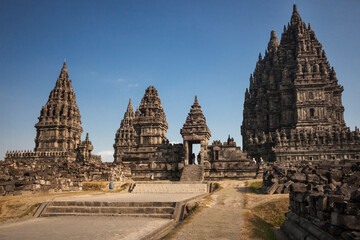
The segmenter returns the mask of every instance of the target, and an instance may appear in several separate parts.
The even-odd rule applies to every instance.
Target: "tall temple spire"
[[[275,31],[272,31],[268,47],[268,51],[263,58],[259,57],[253,75],[254,81],[250,76],[249,93],[245,91],[246,100],[244,104],[242,131],[244,148],[246,151],[249,142],[254,136],[258,136],[263,132],[267,134],[275,134],[275,131],[285,131],[288,135],[292,129],[306,129],[319,128],[324,129],[345,128],[345,123],[343,117],[344,109],[341,103],[343,87],[337,83],[335,70],[331,69],[321,44],[316,37],[314,31],[302,21],[296,5],[294,5],[290,23],[284,30],[281,37],[281,43],[278,42]]]
[[[81,134],[83,130],[81,126],[81,117],[78,106],[77,107],[75,94],[71,86],[71,81],[69,78],[66,62],[64,62],[59,76],[54,87],[50,93],[48,101],[42,108],[40,112],[39,122],[35,126],[37,130],[37,135],[35,139],[36,146],[35,147],[35,151],[74,151],[77,146],[80,142]]]
[[[131,99],[129,99],[129,103],[123,119],[121,122],[120,127],[117,131],[115,136],[114,153],[114,162],[121,162],[124,157],[128,157],[140,150],[144,154],[152,154],[158,146],[168,141],[166,137],[166,132],[168,127],[164,111],[161,105],[161,101],[155,86],[149,86],[146,90],[139,107],[138,106],[134,115]]]

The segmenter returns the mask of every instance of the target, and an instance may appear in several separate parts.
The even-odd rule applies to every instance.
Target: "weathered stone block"
[[[293,183],[290,187],[290,190],[293,192],[299,192],[303,193],[307,191],[307,185],[303,183],[297,182]]]
[[[355,202],[356,203],[360,203],[360,188],[357,188],[359,189],[353,191],[351,194],[351,201]]]
[[[338,212],[342,214],[349,215],[359,215],[360,213],[360,204],[355,203],[343,202],[335,202],[334,204],[334,208],[336,212]],[[359,223],[360,225],[360,222]]]
[[[273,185],[268,188],[267,188],[265,193],[268,194],[274,194],[274,193],[278,187],[280,185],[278,183],[274,183]]]
[[[337,202],[342,202],[344,201],[344,197],[341,195],[328,195],[327,203],[328,207],[328,208],[332,209],[334,207],[334,203]]]
[[[276,189],[275,194],[281,194],[284,188],[284,184],[279,184],[278,188]]]
[[[351,215],[347,215],[341,214],[337,212],[332,212],[331,215],[331,224],[347,229],[360,231],[360,216]]]

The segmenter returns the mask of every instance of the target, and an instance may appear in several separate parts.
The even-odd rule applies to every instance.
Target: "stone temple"
[[[22,151],[8,152],[4,159],[9,161],[17,159],[39,160],[46,159],[51,159],[55,161],[76,161],[101,162],[101,156],[92,155],[93,146],[89,140],[88,133],[85,141],[81,141],[81,135],[83,131],[81,124],[81,116],[76,101],[76,97],[72,87],[72,83],[69,77],[68,71],[66,65],[65,61],[54,88],[50,93],[48,101],[41,109],[38,123],[35,125],[36,131],[35,146],[34,151]]]
[[[257,173],[257,165],[250,161],[247,157],[230,137],[223,145],[220,141],[214,141],[212,145],[208,145],[211,135],[211,133],[196,96],[193,104],[183,126],[180,132],[183,138],[183,144],[170,144],[166,137],[166,133],[168,126],[164,110],[162,107],[158,92],[154,86],[149,86],[146,90],[140,104],[135,113],[130,99],[127,109],[120,124],[120,128],[116,131],[114,147],[114,163],[121,164],[128,173],[130,178],[134,180],[147,180],[151,179],[164,180],[176,180],[183,179],[200,181],[206,179],[241,178],[249,176],[255,177]],[[193,144],[200,144],[200,150],[197,157],[193,151]],[[194,165],[196,157],[199,165]]]
[[[76,162],[96,166],[87,168],[90,179],[176,180],[193,181],[231,179],[258,176],[259,165],[253,162],[251,158],[285,162],[359,159],[360,151],[360,130],[350,131],[344,120],[344,108],[341,101],[343,88],[338,82],[335,71],[329,64],[325,53],[312,28],[304,23],[294,5],[290,23],[286,26],[279,41],[274,30],[271,34],[270,39],[264,58],[260,55],[254,72],[250,77],[250,88],[246,89],[241,133],[243,138],[243,152],[229,135],[227,141],[214,140],[210,145],[211,131],[196,95],[194,101],[180,131],[184,143],[171,144],[166,136],[168,125],[159,93],[154,86],[149,86],[135,112],[131,98],[119,128],[115,133],[114,152],[114,163],[106,165],[102,163],[100,157],[92,154],[93,147],[87,133],[85,140],[81,141],[82,130],[80,112],[76,100],[65,62],[47,102],[41,109],[39,120],[35,127],[37,131],[34,151],[14,151],[6,153],[5,162],[10,163],[14,161],[39,162],[43,160],[63,163]],[[200,153],[194,152],[193,144],[200,144]]]
[[[296,161],[303,160],[316,161],[326,159],[359,159],[360,151],[360,133],[358,128],[351,132],[346,125],[344,119],[344,108],[342,104],[342,96],[343,88],[338,82],[335,70],[330,65],[323,49],[310,25],[306,25],[302,20],[295,4],[290,22],[284,29],[279,42],[275,31],[272,31],[264,58],[260,54],[254,72],[250,77],[250,87],[246,89],[241,132],[243,140],[243,149],[252,157],[259,158],[261,157],[269,161]]]
[[[210,189],[211,182],[226,179],[254,178],[263,176],[263,194],[288,193],[290,206],[286,221],[281,228],[289,239],[333,239],[360,240],[360,160],[360,132],[357,126],[353,132],[345,125],[342,101],[343,87],[339,84],[334,68],[330,66],[325,53],[312,28],[303,23],[295,4],[290,22],[285,28],[279,41],[275,32],[271,32],[270,39],[264,57],[260,56],[250,80],[250,87],[246,89],[241,133],[243,138],[244,153],[229,135],[226,142],[215,140],[209,145],[211,132],[196,95],[180,133],[183,139],[183,144],[171,144],[166,136],[168,125],[158,92],[153,85],[147,88],[139,106],[134,113],[131,99],[115,136],[113,163],[103,163],[100,157],[92,154],[93,146],[87,133],[85,140],[81,141],[82,130],[80,113],[65,63],[46,104],[42,107],[36,128],[35,147],[33,151],[18,151],[6,152],[5,161],[0,161],[0,196],[25,194],[43,192],[82,191],[83,182],[92,181],[100,182],[138,180],[168,180],[184,182],[188,189],[205,180]],[[156,193],[160,188],[177,191],[176,184],[156,182]],[[135,186],[146,188],[149,183],[137,183],[129,185],[129,190],[133,191]],[[73,214],[74,208],[55,207],[55,213],[60,210]],[[249,158],[261,158],[272,163],[263,164],[255,162]],[[176,203],[180,212],[188,208],[181,202]],[[193,144],[200,144],[200,153],[194,153]],[[156,203],[156,214],[162,208]],[[90,214],[82,208],[81,213]]]

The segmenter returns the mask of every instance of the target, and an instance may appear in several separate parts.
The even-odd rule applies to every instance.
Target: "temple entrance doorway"
[[[186,147],[186,165],[201,165],[202,163],[202,158],[204,147],[201,146],[201,141],[196,141],[186,141],[185,145]]]
[[[200,143],[195,143],[191,144],[192,146],[192,151],[189,158],[189,164],[196,165],[197,165],[201,162],[200,157],[201,159],[200,155],[201,147]],[[190,151],[189,152],[190,154]]]

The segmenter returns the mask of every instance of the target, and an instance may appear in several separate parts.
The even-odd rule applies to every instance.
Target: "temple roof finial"
[[[68,72],[66,64],[66,61],[64,61],[62,69],[61,68],[60,76],[63,76],[61,75],[66,76],[62,74],[67,74]]]
[[[129,109],[130,107],[133,112],[132,101],[131,103],[131,98],[129,98],[128,109]]]
[[[295,4],[293,4],[293,13],[296,13],[294,12],[298,13],[297,9],[297,5]]]
[[[276,50],[277,48],[280,44],[279,39],[278,41],[277,35],[275,30],[273,30],[272,29],[271,34],[270,40],[268,44],[268,49],[266,49],[270,52]]]
[[[86,141],[89,141],[89,133],[86,133]]]
[[[291,18],[291,25],[296,25],[298,23],[302,22],[300,15],[298,12],[296,4],[294,4],[293,7],[293,12]]]
[[[195,97],[194,104],[198,104],[197,94],[196,96],[195,94]]]

